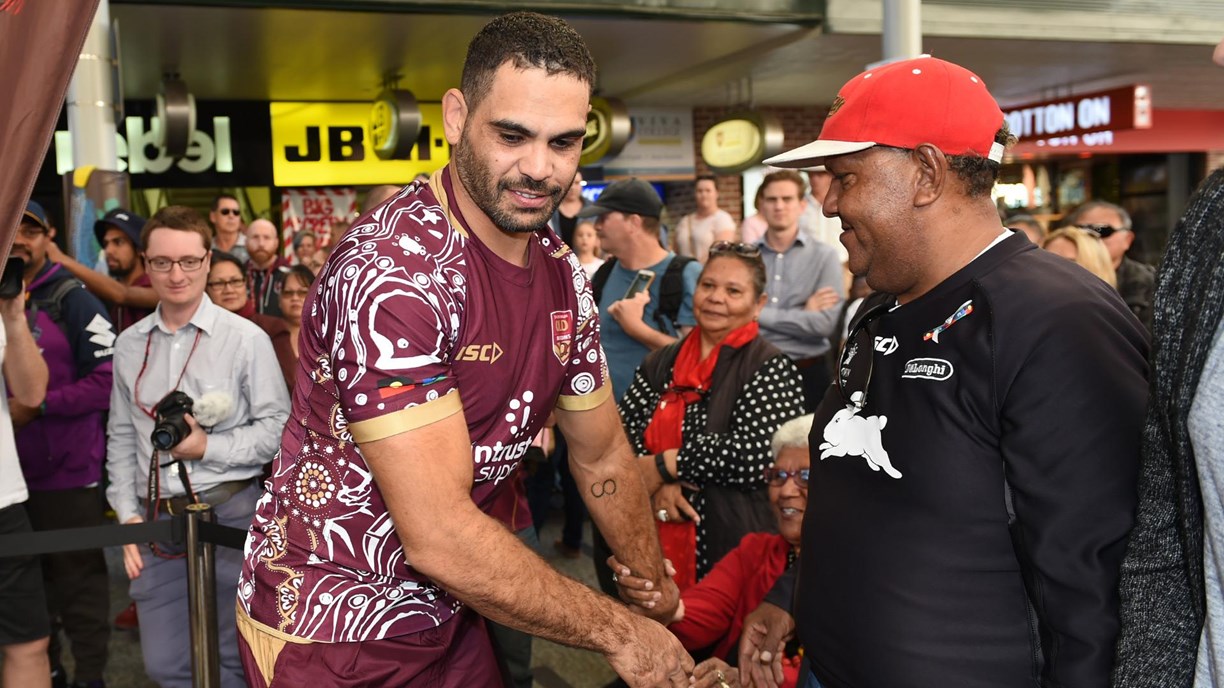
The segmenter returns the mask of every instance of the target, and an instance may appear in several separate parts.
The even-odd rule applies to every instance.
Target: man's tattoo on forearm
[[[596,498],[601,498],[605,496],[610,496],[616,493],[617,487],[615,480],[609,479],[599,483],[593,483],[590,488],[591,494]]]

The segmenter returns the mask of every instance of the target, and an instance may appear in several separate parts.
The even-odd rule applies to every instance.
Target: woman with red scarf
[[[757,319],[766,302],[764,265],[757,246],[717,241],[699,279],[693,300],[697,327],[681,340],[647,355],[619,407],[627,434],[639,457],[639,466],[650,493],[666,555],[677,568],[676,582],[682,589],[700,579],[749,532],[776,531],[776,523],[766,492],[765,469],[771,464],[770,439],[781,423],[803,414],[800,374],[788,357],[758,335]]]

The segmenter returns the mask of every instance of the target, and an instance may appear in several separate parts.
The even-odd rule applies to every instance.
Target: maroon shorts
[[[240,606],[237,613],[240,653],[248,684],[253,688],[296,688],[313,685],[340,688],[355,688],[373,686],[401,686],[405,688],[450,688],[497,687],[503,685],[502,676],[482,617],[466,608],[437,628],[391,639],[336,643],[301,641],[277,632],[251,620]]]

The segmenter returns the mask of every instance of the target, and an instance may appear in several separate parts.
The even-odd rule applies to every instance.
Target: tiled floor
[[[535,672],[535,685],[539,688],[600,688],[616,678],[606,661],[597,654],[565,647],[536,638],[533,647],[533,665]],[[116,631],[112,633],[106,679],[110,688],[157,688],[146,676],[143,668],[138,635],[135,631]],[[559,535],[558,511],[556,517],[546,524],[540,538],[542,543],[540,554],[561,572],[595,587],[595,577],[589,549],[589,525],[582,558],[570,559],[557,555],[552,545]],[[111,592],[112,612],[116,613],[128,604],[126,575],[123,570],[121,552],[117,547],[106,551],[111,573]],[[71,674],[71,657],[66,657],[66,663]]]

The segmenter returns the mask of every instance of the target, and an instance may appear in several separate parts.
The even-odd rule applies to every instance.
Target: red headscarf
[[[732,331],[718,343],[704,360],[700,359],[701,345],[701,328],[697,326],[682,343],[674,364],[671,384],[662,392],[651,420],[644,433],[644,442],[648,451],[656,454],[671,449],[680,449],[682,442],[682,425],[687,404],[697,401],[709,392],[713,374],[721,349],[725,346],[738,348],[758,337],[759,325],[753,321]]]

